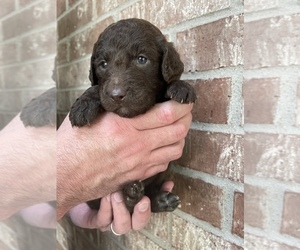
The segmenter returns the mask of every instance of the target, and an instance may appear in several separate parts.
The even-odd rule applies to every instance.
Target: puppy
[[[89,78],[92,84],[92,86],[84,92],[82,96],[78,98],[71,108],[69,116],[72,126],[81,127],[90,123],[102,112],[113,112],[122,117],[133,117],[144,113],[157,103],[166,101],[171,99],[181,103],[193,103],[196,99],[196,95],[192,86],[183,81],[179,80],[184,68],[183,64],[178,54],[171,43],[167,42],[165,38],[159,29],[147,21],[133,18],[119,21],[111,25],[101,34],[94,46],[91,58],[90,73]],[[151,212],[173,211],[179,204],[179,197],[171,193],[160,191],[160,187],[163,182],[163,177],[157,176],[142,182],[138,181],[125,185],[123,192],[126,205],[129,211],[132,212],[134,207],[145,194],[151,199]],[[100,203],[100,199],[88,202],[89,206],[94,209],[99,209]]]

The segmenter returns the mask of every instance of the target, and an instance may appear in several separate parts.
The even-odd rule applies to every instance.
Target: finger
[[[94,210],[91,209],[86,203],[82,203],[70,209],[68,213],[73,223],[78,226],[84,228],[89,228],[91,229],[96,228],[99,226],[95,224],[96,220],[95,220],[98,211]]]
[[[124,234],[130,231],[132,227],[131,226],[131,216],[128,210],[125,205],[122,194],[121,192],[114,192],[112,196],[111,200],[113,211],[113,218],[112,226],[115,233],[120,234]]]
[[[183,117],[170,126],[149,130],[147,132],[146,138],[149,138],[149,143],[153,146],[150,146],[154,149],[173,144],[185,138],[189,130],[192,119],[192,117],[191,113],[189,113]]]
[[[174,182],[172,181],[167,181],[164,183],[163,184],[161,188],[161,191],[164,191],[171,192],[174,186]]]
[[[140,130],[144,130],[156,128],[168,125],[173,123],[190,112],[191,112],[192,108],[193,108],[193,104],[180,104],[174,101],[166,101],[168,102],[161,103],[156,105],[150,110],[146,113],[140,116],[135,117],[130,119],[132,124],[136,129]]]
[[[134,211],[132,215],[132,229],[135,230],[140,230],[146,226],[150,219],[151,215],[150,203],[150,199],[148,197],[144,196],[136,205],[134,208]]]
[[[99,210],[97,214],[96,221],[97,219],[96,225],[97,223],[98,227],[101,231],[105,231],[109,229],[110,224],[112,223],[113,215],[112,207],[111,202],[111,195],[109,194],[101,199],[101,202]]]
[[[182,156],[183,150],[185,143],[185,139],[183,139],[178,142],[171,145],[170,145],[156,149],[152,151],[151,152],[149,158],[149,162],[153,162],[153,165],[158,165],[175,160],[179,159]]]

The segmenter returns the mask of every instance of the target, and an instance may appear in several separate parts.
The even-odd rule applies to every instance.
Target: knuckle
[[[173,108],[171,107],[167,107],[169,108],[163,108],[158,110],[158,114],[157,114],[160,121],[164,124],[169,124],[174,122],[175,118],[175,113]]]
[[[185,128],[184,124],[178,124],[176,127],[175,132],[174,130],[174,135],[177,140],[180,140],[186,137],[187,131],[186,126]]]

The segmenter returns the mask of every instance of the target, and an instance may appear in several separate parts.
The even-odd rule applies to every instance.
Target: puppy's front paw
[[[178,206],[180,204],[180,200],[178,196],[172,193],[168,192],[160,192],[151,198],[151,211],[154,212],[171,212],[175,210]]]
[[[196,94],[194,89],[191,85],[184,81],[179,80],[172,83],[168,86],[167,91],[165,97],[176,101],[180,103],[194,103],[196,100],[197,99]]]
[[[99,103],[82,100],[82,98],[78,98],[74,104],[72,105],[69,116],[70,121],[73,127],[74,126],[81,127],[87,124],[90,124],[97,116],[99,112]]]
[[[75,102],[72,106],[70,111],[69,118],[72,125],[73,126],[81,127],[87,124],[89,124],[96,118],[99,113],[104,111],[102,107],[100,102],[99,91],[99,86],[97,85],[91,87],[84,92]]]
[[[125,200],[125,202],[126,206],[131,213],[133,212],[133,209],[136,204],[141,200],[144,194],[144,183],[140,181],[136,181],[126,185],[123,189],[123,193]]]

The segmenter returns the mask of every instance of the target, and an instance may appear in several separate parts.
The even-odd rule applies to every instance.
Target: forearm
[[[17,115],[9,125],[0,132],[0,144],[3,146],[0,152],[0,194],[1,204],[0,209],[1,219],[9,216],[23,208],[38,203],[55,199],[55,144],[55,129],[49,128],[41,129],[25,128]]]

